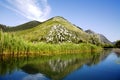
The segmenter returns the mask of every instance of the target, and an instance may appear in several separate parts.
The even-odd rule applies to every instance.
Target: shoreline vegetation
[[[54,55],[61,54],[65,53],[66,54],[75,52],[73,53],[77,53],[90,52],[101,51],[102,49],[102,47],[98,46],[88,43],[80,43],[78,44],[67,42],[54,44],[42,42],[33,43],[33,42],[26,41],[23,39],[21,38],[23,37],[18,37],[13,34],[6,33],[1,30],[0,33],[0,53],[5,55],[6,54],[21,55],[21,56],[30,54],[31,55],[37,55],[35,54],[42,55]]]

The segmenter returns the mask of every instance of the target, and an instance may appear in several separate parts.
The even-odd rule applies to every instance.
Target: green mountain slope
[[[104,36],[98,35],[93,32],[87,31],[83,31],[82,28],[79,27],[71,23],[67,20],[62,17],[58,16],[54,17],[44,22],[32,21],[15,27],[5,27],[5,26],[1,28],[6,28],[2,30],[4,30],[5,31],[10,33],[8,34],[13,34],[17,36],[22,37],[24,40],[29,41],[35,43],[40,42],[57,43],[65,42],[82,43],[91,43],[97,45],[109,44],[110,41]]]
[[[52,18],[42,23],[35,27],[24,30],[12,32],[13,33],[15,33],[15,35],[20,36],[21,36],[26,40],[30,41],[35,42],[41,41],[54,43],[65,42],[72,42],[76,43],[83,42],[87,42],[89,39],[89,35],[85,32],[69,22],[65,19],[61,17],[57,16],[57,17]]]
[[[3,30],[3,31],[7,32],[18,31],[29,29],[37,26],[41,23],[37,21],[31,21],[17,26],[11,27],[13,26],[9,26],[1,25],[1,26]]]

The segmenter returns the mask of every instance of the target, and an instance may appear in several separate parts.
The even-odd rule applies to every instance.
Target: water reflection
[[[11,76],[12,78],[12,80],[18,80],[18,79],[14,78],[19,75],[20,79],[19,77],[19,80],[49,80],[49,79],[56,80],[63,80],[61,79],[70,80],[66,78],[68,75],[76,70],[82,69],[85,65],[88,66],[92,66],[97,65],[101,62],[104,61],[111,51],[112,50],[105,50],[99,53],[87,53],[73,54],[66,55],[52,56],[48,56],[42,57],[44,56],[30,57],[25,56],[27,57],[16,58],[10,57],[7,59],[3,59],[5,60],[0,61],[0,80],[7,80],[7,77]]]
[[[39,74],[36,74],[32,75],[34,74],[26,76],[22,79],[25,80],[50,80],[47,78],[42,74],[38,73]]]

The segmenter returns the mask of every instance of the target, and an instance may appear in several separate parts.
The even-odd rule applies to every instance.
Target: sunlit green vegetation
[[[53,18],[52,18],[44,22],[43,22],[36,26],[32,28],[25,29],[23,28],[26,28],[26,24],[24,25],[22,25],[19,27],[16,26],[16,29],[18,29],[13,31],[15,32],[8,33],[11,34],[12,33],[13,35],[13,33],[18,36],[22,36],[25,40],[30,41],[38,41],[36,42],[40,41],[38,42],[45,41],[46,41],[46,38],[50,31],[53,26],[58,26],[60,24],[66,29],[70,32],[71,32],[71,34],[75,35],[78,39],[84,41],[82,42],[87,42],[89,38],[88,34],[78,28],[74,25],[63,18],[61,17],[55,17]],[[19,30],[19,28],[22,29],[24,30]],[[10,29],[6,30],[9,31],[9,30]],[[14,28],[9,28],[12,29]]]
[[[25,55],[29,53],[29,54],[33,55],[37,54],[44,55],[50,55],[66,53],[79,52],[86,52],[97,51],[101,50],[101,47],[112,47],[114,46],[110,43],[106,41],[108,41],[104,36],[96,34],[97,33],[91,34],[87,33],[80,28],[73,24],[68,21],[62,17],[58,16],[56,17],[54,17],[48,20],[43,22],[33,21],[27,23],[14,27],[9,27],[4,25],[0,25],[0,27],[2,30],[0,32],[0,53],[8,54],[9,53],[22,55],[26,54]]]
[[[1,43],[0,47],[1,47],[0,49],[1,53],[6,53],[4,54],[10,53],[14,54],[19,53],[21,55],[27,54],[27,53],[35,55],[33,53],[44,55],[58,54],[65,53],[80,52],[89,52],[94,51],[101,50],[101,47],[98,47],[92,44],[86,43],[74,44],[76,43],[62,43],[54,44],[42,42],[32,42],[26,41],[23,39],[21,38],[23,37],[16,37],[16,35],[12,34],[9,35],[8,33],[3,33],[1,30],[0,33],[0,45]],[[23,53],[25,54],[22,54]]]
[[[8,33],[10,35],[14,35],[14,37],[16,36],[20,38],[18,39],[22,39],[26,44],[26,40],[27,42],[28,40],[27,45],[29,41],[29,44],[33,46],[32,42],[33,43],[35,43],[34,46],[37,43],[38,44],[42,42],[52,43],[56,44],[55,43],[59,44],[57,43],[67,43],[69,42],[77,44],[86,43],[90,43],[98,46],[107,47],[111,46],[112,45],[107,42],[104,41],[108,41],[103,35],[101,40],[100,35],[93,33],[95,34],[91,34],[87,33],[80,28],[79,28],[75,25],[71,23],[62,17],[58,16],[56,17],[54,17],[46,21],[42,22],[33,21],[17,26],[13,27],[9,27],[4,25],[1,25],[0,28],[2,28],[4,33],[5,32]]]

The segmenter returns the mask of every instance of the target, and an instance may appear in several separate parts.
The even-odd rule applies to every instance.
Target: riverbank
[[[19,47],[15,49],[4,48],[4,51],[3,49],[2,54],[10,54],[18,56],[19,55],[23,56],[25,55],[29,55],[27,54],[32,55],[51,55],[64,54],[68,54],[79,53],[96,52],[102,50],[102,48],[91,44],[83,43],[79,44],[69,43],[53,44],[45,43],[40,43],[36,44],[32,44],[28,46],[27,45],[25,49],[21,49],[21,51]]]
[[[1,32],[0,35],[0,54],[11,54],[16,55],[14,54],[21,55],[35,54],[44,55],[51,55],[60,54],[64,54],[64,53],[66,54],[76,52],[78,53],[89,52],[99,51],[103,49],[99,46],[94,45],[89,43],[82,43],[76,44],[71,42],[57,43],[55,44],[43,42],[30,42],[26,41],[23,39],[19,37],[17,37],[14,35],[10,35],[6,33]]]

